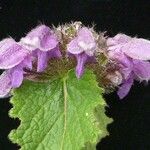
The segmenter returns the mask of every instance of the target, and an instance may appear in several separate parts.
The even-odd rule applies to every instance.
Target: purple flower
[[[51,58],[55,57],[57,58],[61,57],[61,53],[60,53],[58,44],[59,42],[56,36],[52,30],[48,27],[44,25],[40,25],[28,33],[27,36],[21,39],[20,43],[29,50],[34,51],[33,54],[34,52],[35,57],[38,57],[37,66],[37,71],[40,72],[45,71],[43,70],[47,67],[48,59]]]
[[[6,70],[0,77],[0,97],[2,97],[6,96],[9,92],[11,88],[16,88],[20,86],[23,80],[24,68],[32,69],[32,62],[31,53],[27,50],[21,46],[11,38],[9,38],[2,40],[0,43],[0,69],[2,69]]]
[[[110,58],[116,60],[120,65],[120,72],[122,73],[123,77],[123,81],[118,91],[118,94],[121,100],[122,99],[128,94],[134,81],[134,79],[140,81],[146,80],[147,82],[150,78],[150,63],[147,61],[145,60],[150,60],[150,41],[143,39],[132,38],[126,35],[122,34],[119,34],[112,38],[108,38],[107,42],[108,48],[108,54]]]
[[[77,34],[77,38],[76,36],[67,46],[67,51],[71,54],[75,55],[75,56],[77,60],[76,72],[76,76],[79,78],[81,77],[84,71],[84,67],[85,63],[91,60],[92,60],[92,59],[94,55],[94,53],[96,49],[96,43],[94,37],[92,33],[88,28],[84,27],[80,29],[79,30]]]

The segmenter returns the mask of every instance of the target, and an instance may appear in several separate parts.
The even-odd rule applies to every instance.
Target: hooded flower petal
[[[77,39],[76,38],[74,39],[69,43],[67,47],[67,51],[72,54],[79,54],[83,52],[84,50],[78,46]]]
[[[121,51],[127,55],[128,56],[134,59],[145,60],[150,60],[150,41],[140,38],[139,39],[137,38],[132,38],[124,34],[117,34],[116,36],[112,38],[108,38],[107,40],[108,50],[112,50],[117,52]]]
[[[58,44],[58,40],[53,31],[48,27],[44,25],[39,25],[41,26],[38,26],[27,34],[27,36],[21,39],[20,43],[24,45],[27,49],[31,50],[40,49],[42,51],[48,51],[55,48]]]
[[[85,52],[87,55],[92,56],[93,56],[96,49],[96,43],[94,37],[92,33],[88,28],[84,27],[80,29],[77,34],[77,37],[70,42],[67,47],[67,51],[72,54],[79,54],[83,52]]]
[[[133,39],[122,47],[122,50],[125,54],[134,59],[143,60],[150,60],[150,41],[144,39],[140,39],[134,38]]]
[[[78,33],[77,40],[78,46],[83,49],[84,52],[90,56],[93,56],[94,52],[96,48],[96,43],[94,37],[92,33],[88,28],[84,27],[80,29]]]
[[[5,39],[0,42],[0,69],[9,69],[14,67],[23,61],[26,56],[30,54],[29,53],[26,49],[22,48],[22,46],[18,45],[13,39],[9,38],[7,39]]]
[[[112,38],[108,38],[107,40],[108,50],[110,50],[117,51],[117,52],[121,51],[130,57],[134,59],[145,60],[150,60],[150,41],[140,38],[139,39],[137,38],[132,38],[124,34],[120,34],[116,35],[116,36]]]
[[[6,71],[1,74],[3,75],[0,75],[0,98],[2,98],[3,96],[3,98],[8,95],[12,87],[11,84],[10,76],[8,72]]]
[[[119,45],[124,44],[130,41],[132,38],[124,34],[118,34],[112,38],[108,38],[107,41],[107,45],[110,46]]]

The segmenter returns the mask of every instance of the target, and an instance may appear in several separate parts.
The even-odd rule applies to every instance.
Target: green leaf
[[[21,123],[17,130],[11,131],[9,137],[12,142],[20,145],[22,150],[73,150],[88,149],[94,145],[94,148],[90,148],[90,150],[95,148],[96,143],[103,137],[108,134],[106,129],[107,125],[112,120],[105,115],[105,109],[104,109],[106,105],[102,97],[103,90],[98,87],[95,76],[91,71],[87,71],[84,75],[80,80],[76,78],[74,71],[70,71],[65,77],[53,80],[53,81],[45,83],[37,83],[29,81],[24,81],[23,85],[18,89],[14,90],[13,94],[13,98],[11,100],[13,107],[10,112],[10,116],[21,120]]]

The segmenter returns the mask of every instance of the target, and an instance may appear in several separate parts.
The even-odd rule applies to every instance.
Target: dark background
[[[107,31],[110,36],[117,34],[118,32],[122,32],[132,36],[138,35],[138,37],[149,38],[150,36],[149,32],[150,24],[150,0],[125,0],[127,1],[122,0],[118,1],[114,0],[46,0],[0,0],[0,39],[10,36],[18,40],[26,33],[40,22],[44,23],[47,25],[52,25],[50,24],[58,25],[59,23],[63,23],[73,21],[82,21],[86,25],[90,25],[94,22],[96,24],[96,29],[100,31]],[[114,119],[114,121],[108,128],[110,135],[105,138],[97,145],[97,149],[106,150],[150,150],[150,86],[144,86],[144,84],[138,84],[136,82],[129,94],[124,100],[120,101],[115,93],[105,96],[107,102],[109,106],[106,110],[106,114]],[[17,128],[19,124],[19,120],[10,119],[8,116],[8,112],[12,106],[9,103],[9,99],[0,100],[0,150],[16,150],[19,148],[10,142],[7,137],[11,129]]]

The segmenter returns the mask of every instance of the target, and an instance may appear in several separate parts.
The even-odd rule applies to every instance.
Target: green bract
[[[102,97],[103,90],[98,87],[95,76],[92,72],[88,70],[80,80],[76,78],[74,71],[69,71],[65,77],[56,79],[52,81],[45,83],[37,83],[29,81],[24,81],[23,85],[18,89],[14,90],[13,94],[13,98],[11,100],[13,107],[10,112],[10,116],[21,120],[21,123],[17,130],[13,130],[10,134],[9,137],[13,143],[17,143],[21,146],[21,150],[73,150],[88,149],[89,146],[94,145],[96,146],[96,144],[100,139],[108,134],[106,129],[107,125],[112,120],[106,116],[104,108],[106,105]]]

